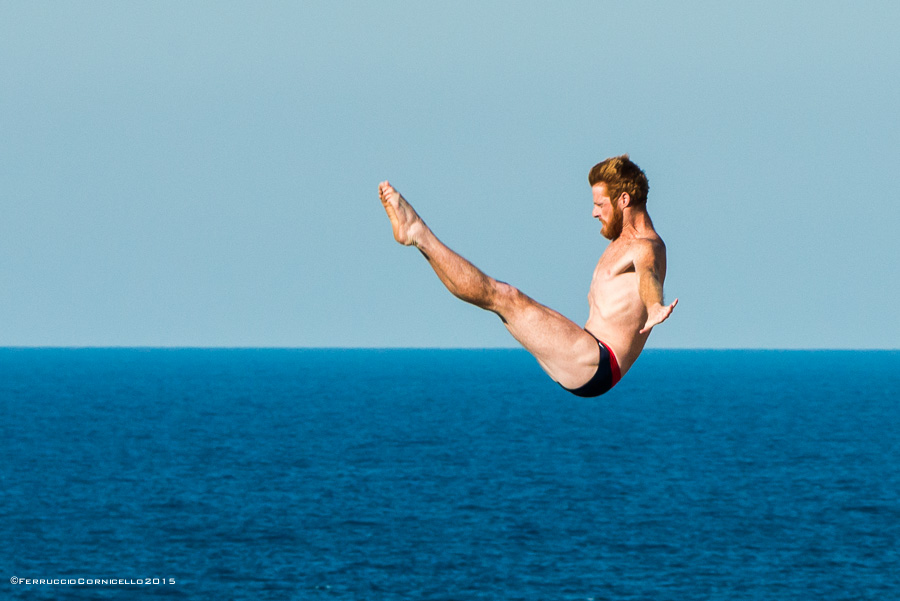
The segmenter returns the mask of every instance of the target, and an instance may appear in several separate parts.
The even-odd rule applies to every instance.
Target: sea
[[[548,378],[523,350],[339,349],[70,349],[0,348],[0,599],[401,600],[900,600],[900,351],[768,351],[648,350],[613,391],[594,400],[571,396]]]

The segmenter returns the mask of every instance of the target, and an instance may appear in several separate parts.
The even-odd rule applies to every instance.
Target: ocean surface
[[[322,350],[0,349],[0,599],[479,600],[900,600],[900,352],[648,351],[614,391],[597,399],[574,398],[546,377],[529,354],[519,350]],[[39,584],[40,580],[69,579],[73,584]]]

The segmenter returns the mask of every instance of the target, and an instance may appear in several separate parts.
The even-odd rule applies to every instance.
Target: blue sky
[[[650,177],[648,208],[669,249],[668,297],[682,300],[671,320],[653,332],[650,347],[761,348],[899,348],[900,324],[894,308],[900,295],[898,172],[900,149],[900,7],[894,3],[675,3],[405,2],[169,2],[3,3],[0,7],[0,204],[0,346],[233,346],[490,347],[515,345],[496,317],[464,304],[447,294],[418,252],[395,245],[375,191],[378,181],[391,179],[443,240],[481,268],[583,324],[591,272],[606,243],[591,216],[588,168],[608,156],[628,152]]]

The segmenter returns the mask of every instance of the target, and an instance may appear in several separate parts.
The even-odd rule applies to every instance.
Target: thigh
[[[596,339],[579,326],[561,314],[539,303],[507,284],[501,284],[508,288],[502,290],[503,299],[495,309],[514,338],[533,355],[550,377],[567,388],[576,388],[586,383],[595,373],[599,360],[599,347]]]

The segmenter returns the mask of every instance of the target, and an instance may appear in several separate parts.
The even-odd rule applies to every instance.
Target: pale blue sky
[[[395,245],[375,191],[379,180],[391,179],[444,241],[482,268],[583,324],[591,270],[606,244],[592,218],[587,170],[606,156],[627,152],[650,176],[649,210],[670,251],[667,297],[682,299],[674,316],[649,339],[652,347],[897,348],[900,344],[898,242],[900,168],[900,5],[892,2],[692,2],[329,2],[3,2],[0,6],[0,345],[486,347],[515,345],[497,318],[458,301],[444,290],[418,252]]]

